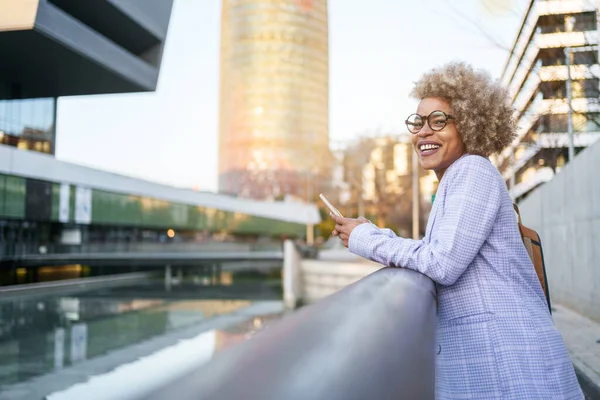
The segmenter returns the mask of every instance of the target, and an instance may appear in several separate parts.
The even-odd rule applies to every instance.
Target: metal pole
[[[514,151],[514,147],[511,146],[510,163],[511,172],[510,181],[510,185],[509,192],[514,202],[514,194],[515,178],[515,174],[516,172],[514,163],[515,163]]]
[[[171,267],[170,265],[166,265],[165,268],[165,279],[164,277],[165,289],[168,292],[172,291],[171,290],[172,278],[171,271]]]
[[[416,153],[413,148],[412,155],[412,181],[413,205],[412,209],[413,213],[412,217],[413,221],[412,226],[413,227],[412,234],[414,240],[420,240],[419,229],[419,193],[418,170],[418,161]]]
[[[308,223],[306,226],[306,243],[309,245],[313,245],[314,243],[314,226],[312,223]]]
[[[311,170],[307,170],[306,173],[307,178],[306,183],[306,187],[307,203],[312,203],[313,191],[312,193],[313,173]],[[306,228],[306,241],[308,245],[314,245],[314,225],[311,223],[307,223]]]
[[[571,66],[570,58],[571,52],[571,48],[566,46],[565,50],[565,55],[567,71],[567,79],[566,86],[568,106],[568,130],[569,140],[568,161],[571,162],[574,158],[574,147],[573,126],[572,115],[573,111],[572,106],[572,89]]]

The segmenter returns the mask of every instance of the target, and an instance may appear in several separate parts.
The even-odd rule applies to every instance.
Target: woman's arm
[[[391,229],[387,228],[378,228],[381,234],[386,236],[387,237],[392,238],[396,238],[398,237]]]
[[[495,169],[487,159],[471,156],[460,159],[460,163],[447,171],[448,186],[446,190],[444,199],[439,198],[435,201],[443,201],[444,213],[442,218],[438,217],[432,230],[431,240],[428,244],[420,240],[414,240],[387,236],[371,224],[362,224],[353,229],[349,241],[349,248],[351,252],[388,266],[409,268],[424,274],[441,285],[451,285],[460,277],[473,260],[489,235],[497,216],[503,191]]]

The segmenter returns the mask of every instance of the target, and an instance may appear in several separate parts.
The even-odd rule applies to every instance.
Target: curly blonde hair
[[[497,81],[493,80],[486,71],[476,71],[469,65],[463,62],[452,62],[424,74],[416,84],[411,94],[415,98],[420,100],[429,97],[436,97],[443,98],[450,103],[452,114],[456,119],[457,129],[466,147],[467,153],[488,156],[501,151],[512,142],[516,135],[516,125],[513,116],[513,109],[509,101],[508,90]]]

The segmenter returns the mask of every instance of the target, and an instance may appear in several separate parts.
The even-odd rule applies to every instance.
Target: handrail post
[[[300,264],[301,260],[300,255],[294,243],[290,240],[286,240],[284,243],[284,255],[282,276],[283,282],[283,287],[284,307],[288,310],[292,310],[296,308],[300,302],[301,298]]]
[[[165,264],[165,274],[164,279],[165,289],[168,293],[169,292],[171,291],[172,279],[171,269],[171,265],[167,264],[166,266]]]

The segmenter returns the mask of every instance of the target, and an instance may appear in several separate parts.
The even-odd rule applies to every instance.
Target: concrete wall
[[[293,242],[288,239],[284,244],[283,278],[284,304],[287,310],[293,310],[299,306],[312,304],[332,294],[382,268],[384,266],[350,254],[345,250],[325,250],[321,252],[319,259],[302,259]]]
[[[302,260],[300,266],[300,275],[302,284],[301,289],[302,304],[312,304],[360,280],[370,274],[382,268],[382,265],[361,260],[353,261]]]
[[[581,153],[549,182],[537,189],[519,204],[524,224],[538,231],[541,238],[549,283],[551,300],[567,306],[596,321],[600,321],[600,141]]]

